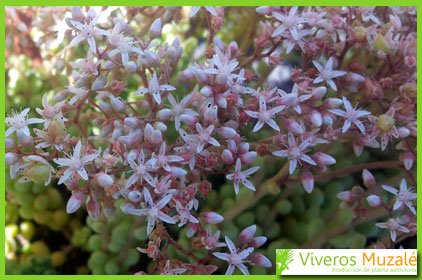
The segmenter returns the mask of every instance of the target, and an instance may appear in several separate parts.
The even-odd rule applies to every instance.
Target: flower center
[[[269,121],[271,118],[270,113],[267,111],[261,111],[260,114],[260,120],[264,122]]]
[[[52,106],[48,106],[46,107],[45,108],[43,114],[47,119],[53,119],[55,115],[55,111],[53,107]]]
[[[284,23],[287,27],[293,27],[293,26],[295,23],[295,17],[291,16],[287,16]]]
[[[299,159],[301,154],[301,150],[297,147],[293,147],[290,151],[290,157],[294,159]]]
[[[137,175],[141,176],[145,175],[146,171],[146,167],[143,165],[141,165],[137,167],[136,171]]]
[[[19,129],[25,127],[25,123],[26,123],[25,117],[21,116],[20,114],[16,114],[16,115],[12,117],[11,125],[17,129]]]
[[[167,156],[163,155],[161,155],[157,157],[157,162],[159,166],[163,166],[167,164],[168,158],[167,160]]]
[[[201,134],[200,135],[200,141],[204,143],[204,142],[208,142],[208,141],[210,137],[207,133],[203,133]]]
[[[321,77],[325,80],[331,79],[331,71],[329,70],[325,70],[325,68],[322,72],[321,70]]]
[[[395,122],[393,118],[390,116],[386,114],[382,114],[384,115],[379,116],[378,121],[378,126],[380,129],[380,130],[385,132],[391,130],[393,127]]]
[[[157,207],[155,206],[151,206],[150,210],[149,211],[149,216],[156,217],[158,216],[159,211]]]
[[[94,36],[95,34],[94,29],[93,27],[89,25],[86,25],[85,24],[84,29],[83,33],[85,37],[89,38]]]
[[[397,195],[399,200],[404,201],[410,200],[409,199],[409,192],[407,191],[403,192],[401,192]]]
[[[353,122],[353,121],[357,119],[357,111],[353,109],[348,111],[345,114],[345,118]]]
[[[244,174],[240,171],[238,171],[234,173],[234,181],[238,183],[241,183],[245,178]]]
[[[124,52],[130,52],[130,49],[132,44],[129,42],[125,42],[123,43],[119,46],[119,50],[123,53]]]
[[[73,158],[70,163],[69,167],[74,170],[77,170],[81,168],[82,167],[82,163],[80,159],[76,158]]]
[[[183,113],[184,109],[182,105],[178,104],[176,104],[173,108],[173,112],[177,115],[179,115]]]
[[[237,254],[231,254],[229,257],[229,263],[234,265],[238,265],[242,263],[242,258]]]

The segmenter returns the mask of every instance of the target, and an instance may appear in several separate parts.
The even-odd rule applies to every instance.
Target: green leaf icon
[[[293,260],[293,250],[291,249],[277,249],[276,252],[276,269],[277,275],[281,275],[284,270],[289,269],[288,266]]]

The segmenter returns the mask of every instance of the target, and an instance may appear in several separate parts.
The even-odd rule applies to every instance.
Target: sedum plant
[[[416,7],[212,7],[138,7],[104,8],[60,7],[54,16],[47,14],[54,7],[44,7],[33,24],[40,31],[39,46],[58,39],[63,47],[52,59],[59,70],[66,68],[69,82],[49,97],[46,93],[42,98],[42,107],[14,110],[6,116],[6,162],[10,167],[10,177],[22,183],[29,181],[48,184],[53,180],[68,189],[67,213],[72,214],[85,204],[91,224],[115,219],[123,214],[146,226],[139,239],[146,240],[144,247],[137,247],[139,254],[150,259],[154,266],[135,274],[211,274],[217,271],[248,274],[251,267],[259,266],[274,270],[275,249],[264,254],[258,248],[266,245],[267,237],[257,235],[257,225],[246,224],[240,234],[222,235],[217,227],[228,222],[263,197],[290,183],[301,183],[306,193],[318,192],[316,182],[362,171],[364,188],[358,186],[334,193],[342,202],[340,207],[352,209],[356,224],[361,219],[389,232],[391,240],[374,240],[374,248],[394,248],[397,241],[416,234],[416,215],[413,167],[416,160]],[[207,203],[215,188],[214,177],[225,178],[237,196],[248,188],[253,194],[230,205],[226,211],[211,210]],[[340,155],[330,151],[336,145],[350,148],[358,158],[367,150],[390,151],[396,160],[368,161],[357,166],[336,168]],[[291,87],[279,87],[266,80],[270,70],[297,58],[297,64],[290,72]],[[401,168],[399,187],[378,184],[369,169]],[[169,29],[188,31],[185,21],[203,23],[202,32],[197,32],[198,48],[171,35]],[[242,37],[225,34],[235,18],[246,11],[252,13],[255,21]],[[275,203],[275,210],[286,216],[292,207],[286,191]],[[258,161],[280,166],[273,174]],[[105,271],[119,272],[118,262],[112,262]],[[11,20],[16,16],[15,8],[9,8],[8,15]],[[178,232],[186,234],[183,244],[177,240]],[[93,241],[92,250],[102,248]],[[94,267],[100,258],[91,257]],[[305,245],[315,246],[311,238]],[[125,222],[126,231],[134,230]],[[210,253],[204,255],[198,252],[204,249]],[[178,259],[174,251],[185,256]],[[378,221],[384,214],[388,219]]]

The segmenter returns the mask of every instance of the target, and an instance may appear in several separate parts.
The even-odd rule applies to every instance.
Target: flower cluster
[[[372,173],[364,168],[362,175],[363,183],[367,189],[366,191],[362,188],[358,186],[353,187],[351,191],[345,191],[338,194],[337,196],[342,202],[342,207],[352,207],[354,212],[358,216],[364,217],[370,212],[370,208],[377,208],[382,207],[388,210],[389,219],[385,222],[375,223],[377,227],[389,229],[391,241],[396,243],[398,231],[404,234],[415,233],[416,227],[416,210],[412,201],[416,200],[417,196],[413,191],[412,188],[408,188],[405,178],[401,180],[399,190],[391,186],[381,185],[381,188],[377,188],[376,180]],[[395,203],[389,203],[383,202],[381,195],[385,195],[385,191],[395,196]],[[365,201],[369,207],[364,206]],[[411,213],[403,213],[403,209],[407,212]],[[404,237],[405,235],[400,236]]]
[[[258,195],[267,194],[254,175],[267,172],[254,163],[258,156],[274,161],[288,160],[283,177],[297,176],[308,193],[314,190],[314,182],[328,173],[338,160],[330,154],[330,144],[338,142],[353,149],[357,157],[367,148],[400,152],[394,167],[402,167],[410,174],[416,155],[416,12],[412,7],[373,9],[354,7],[256,7],[261,22],[249,57],[244,57],[244,49],[235,41],[225,42],[216,34],[223,24],[225,7],[193,7],[189,15],[193,20],[204,16],[209,24],[209,39],[199,58],[191,59],[188,66],[177,73],[181,60],[190,59],[191,53],[185,54],[180,41],[164,42],[161,35],[163,24],[175,25],[184,10],[180,7],[153,7],[145,32],[138,32],[132,24],[108,11],[73,7],[64,19],[57,19],[56,25],[66,25],[66,32],[57,35],[67,42],[66,52],[84,45],[87,55],[69,63],[69,85],[54,95],[53,105],[43,98],[44,109],[37,109],[38,117],[29,118],[30,108],[11,113],[6,119],[6,163],[10,165],[11,178],[21,178],[25,181],[50,181],[52,174],[72,193],[67,205],[68,213],[76,212],[84,203],[91,218],[111,217],[116,209],[114,201],[123,199],[120,209],[125,214],[139,216],[147,225],[148,247],[139,251],[160,262],[154,272],[165,274],[208,274],[217,270],[209,262],[214,257],[229,263],[226,274],[232,274],[236,268],[248,275],[247,264],[272,268],[272,264],[263,254],[254,251],[266,242],[265,236],[255,237],[256,226],[251,226],[239,233],[237,245],[226,235],[223,241],[214,225],[224,222],[223,213],[208,212],[199,196],[206,197],[213,189],[210,178],[213,174],[223,174],[233,185],[236,196],[241,184]],[[370,208],[383,207],[388,210],[389,220],[375,225],[390,230],[392,242],[401,237],[396,232],[415,234],[415,193],[407,188],[405,179],[401,180],[400,191],[387,185],[377,189],[372,174],[365,170],[363,176],[367,192],[360,187],[338,194],[345,207],[354,207],[356,216],[365,217]],[[269,87],[261,78],[255,63],[264,62],[267,67],[282,67],[285,55],[296,52],[303,60],[291,73],[292,88]],[[196,240],[188,249],[174,241],[169,228],[186,227],[187,236]],[[192,263],[182,263],[172,259],[162,250],[161,239],[192,259]],[[388,197],[384,203],[379,195],[382,189],[394,195],[395,201],[391,207]],[[211,252],[209,257],[200,258],[191,252],[204,247]],[[129,77],[134,77],[138,84],[135,91],[127,89]],[[384,61],[378,65],[367,63],[367,55]],[[134,8],[126,11],[132,15],[145,12]],[[399,217],[392,216],[397,211],[411,211]],[[105,12],[112,20],[100,20]],[[41,124],[31,132],[30,125]],[[220,248],[228,249],[227,253],[219,252]]]

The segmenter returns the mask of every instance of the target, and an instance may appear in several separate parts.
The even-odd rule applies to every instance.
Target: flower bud
[[[74,78],[77,80],[75,84],[75,88],[80,88],[89,87],[90,85],[90,79],[88,77],[84,77],[78,78],[78,76],[75,77],[74,73],[77,73],[79,76],[79,73],[77,72],[73,72]],[[72,100],[71,103],[73,104]]]
[[[371,100],[378,100],[382,99],[383,95],[383,91],[381,86],[378,81],[369,79],[367,77],[364,83],[364,93],[367,98]]]
[[[412,152],[406,152],[401,154],[400,153],[400,158],[402,161],[406,170],[410,170],[412,168],[415,157]]]
[[[234,154],[236,154],[238,151],[236,143],[234,140],[229,140],[228,144],[227,146],[230,151]]]
[[[262,246],[267,240],[268,239],[264,236],[257,236],[259,237],[254,237],[250,243],[250,247],[251,246],[255,248],[258,248]]]
[[[105,173],[102,172],[95,175],[95,180],[98,185],[102,187],[107,188],[111,186],[114,182],[113,177]]]
[[[332,109],[340,107],[343,103],[343,101],[341,99],[337,98],[327,98],[324,103],[325,103],[326,106],[330,109]]]
[[[366,169],[364,169],[362,173],[363,182],[366,187],[368,188],[372,188],[376,186],[376,181],[374,177],[371,172]]]
[[[154,133],[154,129],[151,124],[147,123],[144,129],[144,133],[146,140],[150,141],[151,138],[153,133]]]
[[[404,127],[400,127],[399,129],[398,127],[398,134],[400,138],[407,138],[410,134],[410,130],[408,128]]]
[[[254,39],[254,42],[257,48],[259,49],[264,48],[267,44],[269,40],[268,41],[268,37],[262,34],[260,35]]]
[[[198,224],[199,223],[189,223],[187,226],[186,231],[187,237],[190,238],[197,232]]]
[[[161,34],[161,20],[162,19],[158,18],[151,24],[149,31],[150,38],[153,39],[159,37]]]
[[[314,125],[318,127],[320,127],[322,124],[322,118],[321,113],[315,110],[314,110],[310,112],[309,116],[312,123]]]
[[[162,122],[157,122],[154,124],[154,128],[162,132],[168,131],[167,130],[167,126]]]
[[[331,165],[336,163],[336,160],[332,157],[326,154],[321,152],[318,152],[313,155],[314,160],[320,165]]]
[[[176,167],[172,166],[171,168],[170,175],[173,177],[181,177],[186,175],[187,173],[187,171],[182,168],[178,167]]]
[[[236,56],[236,55],[238,52],[239,47],[238,46],[237,42],[233,41],[229,43],[229,46],[228,46],[232,56]]]
[[[363,76],[356,73],[350,72],[349,72],[345,75],[345,79],[350,82],[355,83],[361,83],[365,81],[365,77],[363,77]]]
[[[238,241],[242,244],[248,244],[252,239],[255,234],[256,230],[256,225],[252,225],[248,227],[241,231],[238,237]]]
[[[86,203],[86,207],[89,215],[95,222],[99,217],[100,213],[100,206],[98,202],[96,200],[91,198],[91,196],[88,196]]]
[[[48,136],[52,138],[52,139],[56,139],[56,137],[61,136],[65,136],[66,134],[66,130],[64,124],[61,122],[56,120],[52,120],[47,130]]]
[[[109,70],[117,67],[115,63],[109,60],[107,60],[104,64],[102,68],[104,70]],[[128,64],[127,62],[126,64]]]
[[[9,152],[5,154],[5,162],[8,166],[9,165],[16,163],[18,159],[19,159],[17,154],[15,153]]]
[[[238,135],[235,129],[228,127],[223,127],[219,129],[218,130],[218,134],[221,138],[226,139],[230,139]]]
[[[367,32],[365,27],[362,26],[358,26],[355,31],[354,36],[355,40],[359,42],[363,42],[366,41],[367,36]]]
[[[160,130],[155,130],[152,135],[151,138],[151,142],[150,140],[151,144],[152,144],[156,146],[160,146],[163,141],[162,138],[162,134]]]
[[[123,127],[119,122],[116,126],[116,123],[115,126],[113,130],[112,137],[112,139],[116,139],[120,137],[121,135],[122,137],[123,131]]]
[[[167,57],[168,57],[170,61],[174,62],[181,57],[181,56],[183,52],[183,48],[180,47],[179,40],[177,39],[175,39],[172,44],[167,50]]]
[[[105,88],[107,84],[107,75],[103,75],[96,78],[92,84],[91,89],[94,91],[100,90]]]
[[[376,195],[369,195],[367,198],[367,200],[368,204],[372,207],[376,207],[381,206],[382,202],[380,197]]]
[[[225,45],[219,37],[214,37],[214,41],[213,39],[214,44],[217,48],[223,52],[225,52],[226,47]]]
[[[98,103],[100,104],[99,105],[103,111],[109,114],[113,112],[113,108],[109,103],[102,101]]]
[[[227,107],[227,100],[222,94],[218,94],[215,99],[216,99],[217,104],[222,108],[226,109]]]
[[[71,214],[77,211],[80,207],[84,201],[84,196],[83,192],[73,192],[67,203],[66,209],[66,213]]]
[[[417,232],[417,223],[415,222],[411,223],[410,222],[407,226],[410,231],[411,234],[416,234]]]
[[[159,59],[158,55],[153,52],[149,51],[145,51],[144,54],[145,57],[148,64],[147,66],[151,67],[155,67],[159,66],[160,62],[160,57]]]
[[[111,96],[110,98],[111,104],[111,105],[115,111],[122,114],[126,113],[126,106],[122,99]]]
[[[181,72],[180,76],[179,74],[179,78],[182,82],[186,82],[189,81],[193,78],[194,74],[193,70],[190,68],[188,68]]]
[[[311,193],[314,187],[314,178],[311,172],[310,171],[306,171],[302,173],[301,177],[301,181],[305,190],[307,193]]]
[[[195,68],[194,73],[195,77],[199,83],[208,83],[210,79],[210,75],[209,75],[202,70],[196,69]]]
[[[204,120],[209,123],[212,123],[216,121],[218,117],[217,114],[218,110],[218,106],[216,105],[215,105],[211,107],[206,109],[204,113]]]
[[[126,70],[130,73],[135,73],[137,69],[138,66],[137,65],[134,61],[128,61],[124,66]]]
[[[9,138],[5,138],[5,146],[6,150],[11,150],[16,148],[17,147],[16,143],[13,139]]]
[[[221,74],[217,74],[215,80],[216,84],[220,85],[224,85],[226,84],[228,79],[228,75],[224,73],[219,73]]]
[[[62,101],[66,99],[69,93],[67,91],[63,90],[56,94],[55,95],[53,99],[54,99],[54,101],[58,102]]]
[[[288,131],[292,132],[296,134],[303,134],[303,129],[297,121],[293,119],[287,119],[284,121],[284,125]]]
[[[222,222],[224,219],[224,217],[214,212],[210,211],[209,211],[202,214],[202,217],[205,222],[209,224],[216,224]]]
[[[355,141],[354,143],[353,141],[353,149],[356,156],[360,156],[362,154],[363,150],[363,145],[362,145]]]
[[[101,137],[107,137],[111,132],[113,128],[112,122],[107,123],[109,124],[103,125],[101,132]]]
[[[328,114],[324,114],[322,117],[323,121],[324,124],[330,126],[334,123],[334,122],[333,118],[329,115]]]
[[[157,113],[157,118],[162,121],[166,121],[170,119],[172,115],[172,111],[170,109],[164,108],[166,109],[159,110]]]
[[[140,201],[141,201],[142,197],[142,195],[140,191],[135,190],[130,192],[129,191],[128,198],[129,200],[136,203]]]
[[[245,142],[243,142],[239,144],[238,147],[239,153],[243,154],[244,153],[248,152],[250,147],[249,143]]]
[[[131,128],[134,129],[138,127],[139,127],[140,123],[138,119],[135,117],[126,117],[124,120],[125,125],[126,125]]]
[[[341,193],[337,194],[337,198],[339,198],[341,200],[348,202],[353,202],[360,197],[354,192],[350,191],[345,191],[343,192],[339,192]]]
[[[181,121],[187,125],[191,127],[194,127],[198,121],[197,117],[193,115],[189,114],[182,114],[180,117]]]
[[[271,15],[272,13],[272,7],[270,6],[261,6],[256,8],[256,12],[262,15]]]
[[[211,96],[212,92],[212,89],[208,86],[203,87],[200,91],[200,92],[203,96],[207,97]]]
[[[262,254],[260,253],[255,253],[251,255],[251,259],[254,264],[259,266],[266,267],[272,267],[272,264],[270,260]]]
[[[17,137],[20,143],[25,146],[29,146],[33,145],[33,137],[27,135],[20,130],[18,130],[17,133]]]
[[[249,152],[247,152],[240,155],[241,163],[245,165],[249,165],[250,164],[254,161],[257,156],[257,152],[253,151]]]
[[[123,136],[119,137],[119,140],[125,145],[131,146],[132,142],[132,137],[128,136]]]
[[[126,214],[129,214],[131,210],[135,209],[134,205],[132,203],[128,202],[123,202],[120,206],[121,211]]]
[[[226,164],[232,164],[234,161],[233,154],[227,149],[225,149],[222,154],[221,156],[222,160],[223,163]]]
[[[314,99],[318,99],[316,100],[323,98],[321,97],[325,96],[326,92],[327,92],[327,88],[323,86],[315,88],[313,88],[311,92],[312,98]]]
[[[391,48],[390,44],[386,38],[381,34],[378,34],[377,38],[375,39],[374,44],[373,46],[376,51],[381,51],[385,53],[387,53],[389,52]]]
[[[73,6],[72,9],[72,14],[71,12],[72,18],[72,19],[76,21],[81,21],[79,22],[83,21],[84,17],[84,13],[83,15],[81,8],[78,6]]]

